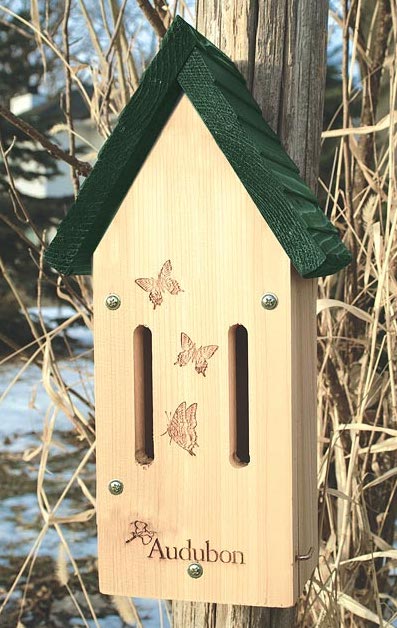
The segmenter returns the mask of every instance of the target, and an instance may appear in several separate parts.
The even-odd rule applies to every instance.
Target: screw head
[[[264,309],[269,310],[274,310],[278,305],[278,298],[274,293],[268,292],[263,295],[261,299],[261,303]]]
[[[109,490],[112,495],[119,495],[123,492],[124,488],[124,487],[123,483],[119,480],[115,479],[111,481],[110,481],[108,486]]]
[[[121,300],[119,296],[115,294],[108,294],[105,300],[105,304],[108,309],[112,310],[116,310],[120,307],[121,303]]]
[[[200,578],[203,574],[203,568],[201,564],[197,563],[194,563],[190,564],[187,570],[189,576],[195,579]]]

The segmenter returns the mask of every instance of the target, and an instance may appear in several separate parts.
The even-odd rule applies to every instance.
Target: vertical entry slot
[[[229,329],[229,336],[228,340],[229,350],[229,400],[230,422],[230,461],[233,466],[241,467],[246,465],[250,462],[249,443],[249,390],[248,367],[248,334],[246,328],[242,325],[236,324]]]
[[[153,421],[153,390],[152,367],[152,334],[149,328],[141,325],[135,329],[133,336],[134,382],[134,402],[135,424],[135,458],[138,463],[142,465],[147,465],[154,461]]]

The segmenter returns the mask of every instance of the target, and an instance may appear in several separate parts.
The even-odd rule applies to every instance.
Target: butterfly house
[[[315,298],[317,277],[335,273],[350,261],[350,255],[273,131],[269,128],[233,62],[180,18],[176,19],[99,156],[96,164],[46,253],[46,260],[62,274],[93,274],[97,453],[97,487],[100,590],[108,594],[268,606],[292,606],[317,562]]]

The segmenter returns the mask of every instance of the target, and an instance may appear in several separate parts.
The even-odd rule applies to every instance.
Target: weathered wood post
[[[197,29],[233,59],[245,78],[269,125],[278,133],[289,154],[297,164],[304,179],[315,191],[317,183],[326,65],[326,49],[328,2],[323,0],[230,0],[225,3],[220,0],[197,0]],[[173,602],[173,616],[174,628],[252,628],[270,626],[279,628],[294,626],[295,609],[270,609],[251,607],[182,602]]]

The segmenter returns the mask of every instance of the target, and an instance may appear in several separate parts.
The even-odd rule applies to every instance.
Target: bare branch
[[[68,127],[69,147],[69,153],[71,157],[75,158],[76,144],[74,133],[74,126],[71,108],[71,85],[72,81],[70,67],[70,57],[69,40],[68,25],[70,16],[71,0],[66,0],[64,11],[64,15],[62,31],[64,48],[64,53],[67,64],[65,66],[65,115]],[[76,197],[79,190],[79,181],[75,166],[72,165],[71,172],[74,190]]]
[[[148,0],[137,0],[137,4],[141,9],[148,21],[154,29],[158,36],[161,38],[165,35],[166,29],[159,15]]]
[[[2,117],[34,141],[37,142],[55,158],[65,162],[72,166],[81,175],[87,177],[90,173],[92,169],[91,165],[87,162],[81,161],[65,152],[57,145],[48,140],[45,136],[24,120],[14,114],[7,108],[0,104],[0,116]]]

